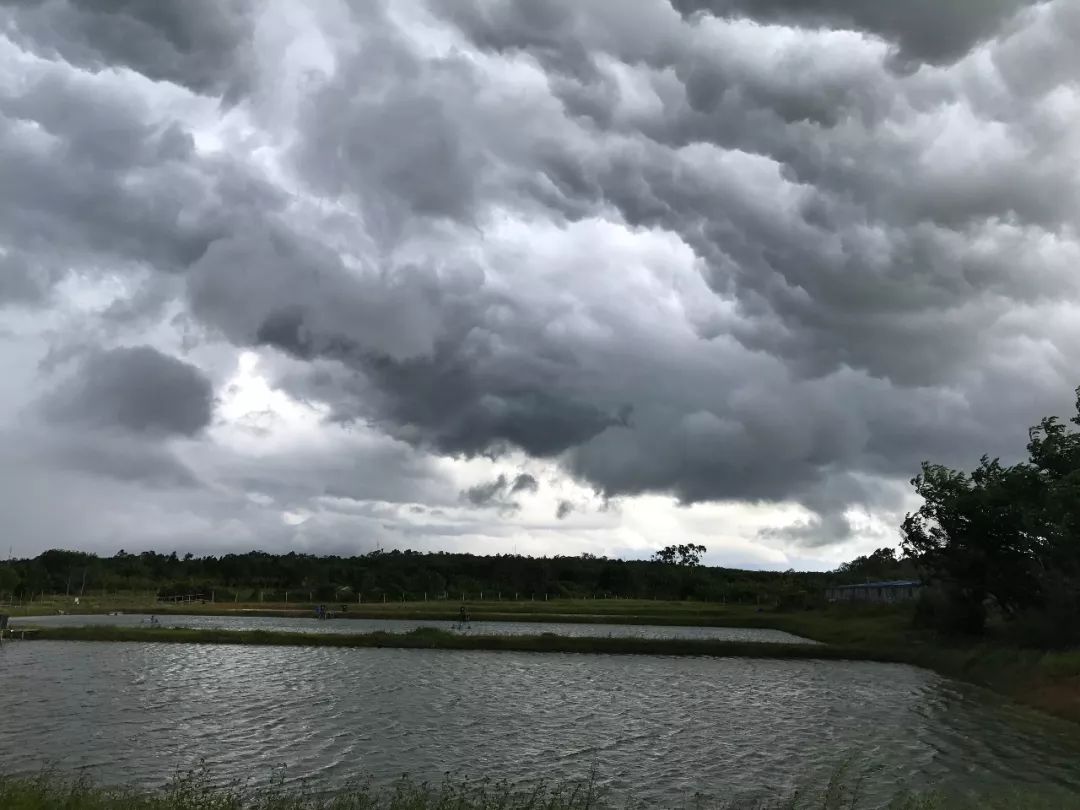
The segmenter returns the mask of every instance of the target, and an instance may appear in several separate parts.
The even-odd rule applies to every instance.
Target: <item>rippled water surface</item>
[[[995,780],[1046,782],[1080,791],[1080,745],[1075,728],[1000,701],[991,695],[910,667],[869,663],[397,650],[46,642],[12,642],[0,650],[0,760],[9,773],[35,772],[48,762],[66,771],[86,767],[104,781],[155,785],[202,758],[217,773],[263,780],[275,764],[288,763],[288,774],[328,788],[362,774],[386,781],[406,772],[435,781],[446,772],[514,778],[581,778],[594,765],[613,790],[649,801],[672,802],[696,791],[714,795],[791,787],[802,780],[827,777],[837,764],[854,755],[861,766],[880,766],[866,785],[873,797],[893,793],[898,782],[919,786],[929,781],[984,788]]]
[[[742,641],[796,643],[815,643],[808,639],[772,629],[677,626],[518,622],[488,622],[474,621],[466,629],[454,631],[477,635],[534,635],[544,633],[583,637],[619,637],[711,639]],[[448,621],[342,619],[321,621],[311,618],[236,616],[181,616],[163,615],[158,617],[163,627],[207,628],[332,633],[407,632],[419,627],[435,627],[446,630],[454,629],[455,625]],[[118,615],[61,615],[12,619],[13,626],[77,626],[92,625],[138,626],[147,624],[148,616],[137,614]]]

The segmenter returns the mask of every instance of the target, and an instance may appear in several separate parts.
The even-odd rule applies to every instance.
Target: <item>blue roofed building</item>
[[[858,602],[893,603],[913,600],[917,597],[923,584],[917,580],[890,580],[847,585],[832,586],[826,589],[826,600],[830,602]]]

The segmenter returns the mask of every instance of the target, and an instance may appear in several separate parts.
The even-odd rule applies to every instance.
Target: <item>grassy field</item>
[[[150,792],[121,788],[100,788],[85,779],[70,781],[46,773],[33,779],[0,776],[0,806],[6,810],[218,810],[611,810],[644,806],[611,798],[592,780],[563,787],[514,788],[507,784],[488,781],[458,782],[448,780],[439,785],[419,784],[403,779],[390,788],[379,789],[360,782],[325,796],[303,790],[287,789],[276,783],[264,788],[213,788],[197,773],[178,777],[160,791]],[[888,806],[894,810],[1075,810],[1080,807],[1080,798],[1036,793],[1029,787],[1012,792],[999,790],[979,796],[951,796],[943,793],[899,794]],[[668,807],[726,810],[856,810],[870,805],[861,802],[858,783],[849,784],[838,777],[818,789],[803,790],[781,799],[700,798],[691,795],[674,800]]]

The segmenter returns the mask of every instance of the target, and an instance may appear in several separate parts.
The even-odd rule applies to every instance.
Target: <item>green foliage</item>
[[[653,554],[652,560],[663,564],[685,566],[695,566],[700,565],[700,558],[708,549],[704,546],[691,543],[668,546]]]
[[[854,583],[870,580],[902,580],[915,578],[918,572],[911,559],[899,557],[895,549],[884,546],[867,555],[860,556],[849,562],[841,565],[837,570],[837,574],[844,580]]]
[[[0,596],[9,596],[15,593],[20,583],[20,577],[17,571],[13,565],[9,563],[0,563]]]
[[[1029,431],[1029,460],[1009,467],[985,457],[970,475],[927,462],[912,483],[924,502],[917,512],[907,516],[902,527],[905,551],[930,575],[934,588],[928,592],[918,614],[922,620],[949,632],[983,634],[991,609],[1030,643],[1066,645],[1080,641],[1080,434],[1051,416]],[[1077,415],[1069,421],[1080,426],[1080,393],[1077,389]]]
[[[199,594],[216,600],[273,603],[298,602],[370,604],[386,602],[479,599],[508,602],[563,598],[691,600],[750,604],[775,603],[797,578],[800,591],[822,592],[832,576],[818,573],[788,574],[766,571],[744,571],[700,565],[703,545],[673,545],[658,553],[658,561],[610,559],[588,555],[533,558],[507,554],[490,556],[405,551],[375,552],[357,557],[317,556],[294,553],[275,555],[259,552],[201,557],[150,552],[132,554],[122,551],[110,558],[52,549],[33,560],[15,560],[12,566],[21,579],[14,589],[25,599],[43,592],[76,595],[86,592],[155,591],[162,597]]]

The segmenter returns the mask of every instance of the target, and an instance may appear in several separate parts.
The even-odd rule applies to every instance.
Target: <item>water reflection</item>
[[[594,764],[614,790],[656,803],[696,792],[759,791],[765,784],[783,789],[809,778],[825,779],[839,762],[857,753],[859,764],[879,766],[866,783],[871,795],[892,794],[898,782],[917,785],[932,781],[984,788],[995,780],[1051,782],[1080,790],[1080,745],[1075,728],[998,701],[993,696],[910,667],[869,663],[392,650],[38,642],[9,644],[2,652],[0,760],[10,772],[33,772],[48,761],[66,770],[89,766],[104,780],[159,784],[177,769],[203,759],[220,773],[265,779],[273,766],[287,762],[289,775],[329,787],[365,773],[387,781],[407,771],[423,779],[440,779],[445,772],[526,779],[583,777]]]

